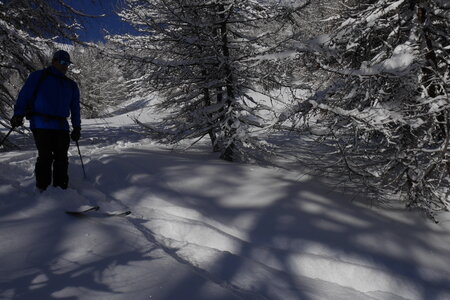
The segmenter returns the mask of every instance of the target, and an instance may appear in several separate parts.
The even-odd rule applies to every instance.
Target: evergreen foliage
[[[403,195],[407,206],[425,211],[430,216],[437,211],[447,209],[448,201],[450,165],[448,160],[449,132],[449,63],[450,31],[449,4],[444,1],[379,0],[375,1],[360,1],[358,5],[348,10],[347,17],[333,33],[320,41],[310,44],[308,54],[314,53],[313,59],[321,69],[333,75],[327,89],[318,92],[298,105],[295,113],[302,116],[313,112],[320,113],[322,125],[328,128],[328,133],[320,139],[334,148],[340,155],[340,165],[355,177],[368,184]]]
[[[110,40],[137,53],[137,57],[124,56],[139,62],[137,67],[149,67],[148,86],[163,97],[159,107],[170,112],[164,120],[168,141],[175,142],[190,138],[200,138],[209,134],[214,150],[221,152],[222,159],[231,160],[244,157],[249,153],[246,148],[258,148],[260,144],[256,136],[252,134],[255,128],[263,128],[265,123],[262,111],[271,109],[253,97],[252,93],[260,91],[264,85],[274,87],[276,72],[271,72],[264,57],[279,50],[282,44],[292,36],[292,27],[288,19],[306,3],[292,7],[281,5],[272,1],[229,0],[217,1],[188,1],[178,0],[145,2],[133,0],[127,0],[128,7],[120,13],[123,19],[133,25],[141,34],[137,36],[112,36]]]
[[[80,98],[82,107],[83,117],[87,118],[91,118],[107,116],[110,111],[125,100],[132,97],[132,85],[128,73],[125,69],[126,65],[119,59],[109,56],[108,46],[101,43],[90,47],[81,45],[77,45],[73,48],[72,53],[73,59],[76,63],[71,70],[70,75],[78,84],[80,89]]]

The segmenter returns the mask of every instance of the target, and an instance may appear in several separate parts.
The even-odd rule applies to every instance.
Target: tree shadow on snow
[[[450,250],[429,243],[427,237],[437,240],[446,237],[446,232],[438,232],[429,221],[405,213],[394,215],[362,207],[347,200],[353,196],[338,194],[327,189],[326,184],[315,178],[296,180],[284,175],[279,171],[272,171],[265,175],[257,175],[258,169],[252,171],[252,166],[231,164],[213,159],[204,154],[192,152],[180,154],[175,152],[129,149],[122,153],[91,160],[88,167],[93,172],[95,184],[111,197],[132,207],[151,207],[153,201],[162,200],[175,206],[196,211],[204,217],[230,226],[240,218],[253,217],[253,225],[246,228],[246,240],[231,237],[240,244],[238,248],[223,252],[209,269],[198,269],[205,277],[231,290],[243,299],[344,299],[350,295],[354,300],[368,297],[402,299],[396,295],[383,292],[383,288],[395,292],[397,284],[407,283],[418,291],[421,299],[435,299],[450,292],[450,278],[441,276],[433,277],[433,270],[424,270],[422,260],[433,253],[440,259],[450,256]],[[246,268],[256,271],[248,286],[240,287],[239,282]],[[189,265],[175,250],[166,249],[174,257]],[[310,275],[319,272],[316,268],[329,275],[315,278]],[[277,294],[282,290],[270,285],[281,285],[286,291],[284,296]],[[383,282],[387,277],[398,278],[398,282]],[[445,271],[445,266],[436,265],[437,272]],[[256,205],[259,196],[266,204]],[[184,282],[180,282],[180,288],[191,280],[187,277]],[[208,224],[204,224],[223,234],[220,229]],[[360,276],[375,276],[374,281]],[[172,293],[162,299],[173,299]],[[363,293],[352,287],[370,291]],[[245,195],[244,199],[233,198]]]

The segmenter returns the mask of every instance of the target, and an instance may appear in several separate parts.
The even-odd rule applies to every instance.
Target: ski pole
[[[3,146],[4,143],[9,136],[13,130],[14,129],[13,126],[2,140],[0,143],[0,147]]]
[[[85,179],[87,178],[84,165],[80,149],[78,141],[75,141],[78,151],[78,152],[80,159],[83,172],[84,178]]]

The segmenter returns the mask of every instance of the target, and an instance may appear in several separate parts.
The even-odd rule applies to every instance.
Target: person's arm
[[[38,80],[40,76],[40,72],[34,72],[29,75],[29,76],[25,82],[18,95],[18,97],[15,105],[14,106],[14,116],[23,117],[26,115],[27,104],[28,104],[32,97],[35,89],[38,83]]]
[[[71,110],[71,119],[72,127],[75,128],[80,128],[81,126],[80,106],[80,94],[78,86],[75,82],[73,82],[74,86],[73,98],[72,98],[70,110]]]

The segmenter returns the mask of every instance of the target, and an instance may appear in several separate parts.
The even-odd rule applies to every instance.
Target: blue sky
[[[104,17],[84,19],[83,23],[86,29],[78,32],[82,41],[103,41],[104,30],[107,30],[108,32],[118,34],[133,31],[132,27],[128,24],[121,21],[119,17],[115,13],[123,4],[124,0],[65,0],[66,3],[79,10],[91,15],[100,15],[105,14]]]

